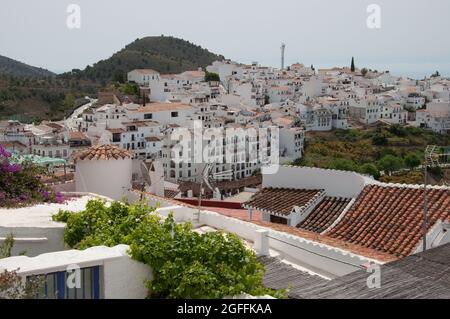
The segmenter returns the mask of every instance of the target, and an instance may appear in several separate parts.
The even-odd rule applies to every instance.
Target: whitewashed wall
[[[64,224],[60,227],[6,227],[0,226],[0,245],[3,243],[5,238],[10,234],[12,234],[14,238],[14,244],[12,250],[12,255],[14,256],[25,253],[28,256],[35,256],[44,253],[64,250]]]
[[[146,265],[133,260],[128,256],[127,252],[129,247],[125,245],[119,245],[114,247],[97,246],[82,251],[78,250],[71,250],[42,254],[32,258],[24,256],[19,256],[0,259],[0,269],[15,270],[19,269],[18,274],[24,277],[30,275],[37,275],[61,271],[66,271],[69,265],[76,265],[81,268],[97,266],[101,266],[102,286],[102,296],[106,299],[144,299],[147,295],[147,291],[144,282],[152,279],[151,269]]]
[[[131,187],[132,169],[132,159],[121,159],[119,160],[92,160],[78,161],[76,165],[75,179],[77,192],[90,192],[109,197],[115,200],[121,200],[128,192]]]
[[[276,187],[285,188],[308,189],[325,189],[327,196],[356,197],[362,190],[368,178],[356,173],[352,172],[304,167],[280,166],[276,174],[263,174],[263,187]]]
[[[208,212],[202,211],[200,215],[200,224],[207,225],[219,229],[234,233],[247,240],[253,241],[256,235],[257,230],[265,229],[269,231],[269,247],[282,255],[286,259],[290,260],[295,263],[301,264],[310,269],[318,273],[328,277],[335,277],[342,276],[357,270],[363,265],[372,262],[379,262],[365,257],[354,254],[344,250],[298,237],[287,233],[277,231],[251,223],[228,217],[212,212]]]

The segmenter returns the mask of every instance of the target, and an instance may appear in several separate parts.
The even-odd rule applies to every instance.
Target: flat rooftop
[[[77,197],[73,197],[69,199],[64,203],[60,204],[56,203],[46,203],[25,207],[8,209],[4,208],[0,209],[0,227],[22,227],[49,228],[53,227],[58,228],[63,228],[65,224],[53,221],[52,216],[56,214],[60,210],[67,210],[77,212],[84,210],[88,201],[97,198],[102,198],[92,194],[87,194],[85,195],[80,195]]]

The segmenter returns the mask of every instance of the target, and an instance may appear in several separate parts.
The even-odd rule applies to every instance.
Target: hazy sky
[[[136,38],[151,35],[171,35],[183,38],[237,61],[246,63],[256,61],[265,65],[280,66],[280,42],[286,42],[286,63],[298,62],[321,67],[349,65],[351,56],[355,56],[357,67],[365,66],[379,70],[390,69],[393,73],[418,77],[439,70],[450,77],[450,17],[450,0],[257,0],[161,0],[37,0],[2,0],[0,10],[0,54],[37,66],[59,72],[82,67],[108,57]],[[70,29],[66,27],[67,6],[72,3],[81,5],[81,29]],[[377,3],[381,8],[381,29],[369,29],[366,25],[368,4]]]

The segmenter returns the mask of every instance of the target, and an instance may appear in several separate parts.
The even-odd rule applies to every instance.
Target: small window
[[[178,117],[178,112],[171,112],[171,117]]]
[[[152,113],[146,113],[148,114],[144,114],[144,119],[152,119]]]

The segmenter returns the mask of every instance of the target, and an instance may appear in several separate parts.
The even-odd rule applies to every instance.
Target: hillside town
[[[141,282],[162,275],[150,264],[155,273],[141,260],[137,261],[129,256],[129,236],[122,241],[104,240],[103,233],[88,246],[90,236],[68,242],[67,227],[76,227],[75,217],[62,216],[61,209],[77,216],[90,211],[94,205],[105,214],[118,202],[136,206],[145,201],[164,222],[174,220],[174,225],[191,224],[194,232],[201,235],[225,232],[236,236],[258,259],[265,269],[263,281],[266,292],[256,297],[252,291],[227,291],[233,298],[279,298],[273,291],[287,289],[284,298],[450,298],[450,281],[437,275],[450,271],[450,188],[446,182],[429,184],[398,184],[379,181],[373,176],[354,171],[302,166],[297,164],[305,154],[308,133],[355,130],[360,131],[376,126],[412,127],[442,135],[450,135],[450,80],[438,74],[419,80],[398,77],[388,72],[355,68],[353,59],[351,67],[320,69],[298,63],[278,68],[220,60],[206,67],[177,74],[166,74],[150,69],[129,69],[126,84],[137,88],[137,95],[114,91],[101,91],[64,120],[28,124],[13,120],[0,121],[0,143],[8,175],[21,171],[17,166],[31,162],[47,171],[44,182],[55,199],[42,202],[30,201],[31,206],[24,205],[0,192],[0,229],[0,246],[12,233],[14,241],[9,257],[0,259],[0,268],[27,277],[45,275],[46,285],[37,295],[41,298],[146,298],[150,291]],[[423,150],[429,156],[416,167],[421,170],[448,166],[448,145],[425,146]],[[82,270],[83,284],[75,289],[64,287],[64,279],[73,263]],[[381,282],[369,284],[369,277],[381,270]],[[166,292],[159,296],[181,297]],[[431,267],[436,271],[431,275],[425,271]]]

